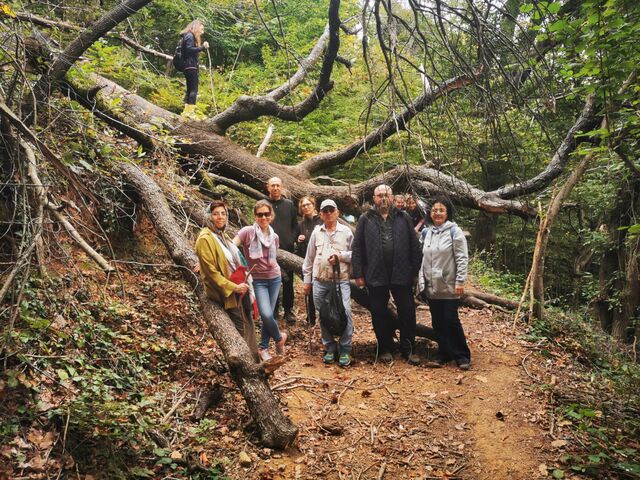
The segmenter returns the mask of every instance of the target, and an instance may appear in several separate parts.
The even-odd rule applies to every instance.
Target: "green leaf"
[[[141,467],[134,467],[128,471],[135,477],[148,478],[153,477],[155,473],[151,470]]]
[[[57,369],[59,370],[56,370],[58,377],[62,380],[67,380],[69,377],[69,375],[66,370],[62,369]]]
[[[561,6],[560,3],[556,2],[555,2],[548,5],[548,11],[552,14],[557,14],[559,11]]]
[[[558,479],[563,479],[565,476],[564,471],[559,469],[554,469],[552,473],[553,478]]]
[[[528,13],[532,11],[534,7],[534,5],[532,4],[525,4],[520,6],[520,12],[523,13]]]
[[[561,19],[553,23],[549,26],[549,31],[554,32],[559,32],[569,27],[569,25],[565,20]]]

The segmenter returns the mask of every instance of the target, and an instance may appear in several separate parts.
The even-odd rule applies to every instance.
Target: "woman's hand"
[[[462,296],[464,293],[464,285],[456,284],[455,287],[455,294],[459,296]]]
[[[242,284],[238,284],[234,290],[235,293],[238,294],[243,295],[247,293],[249,289],[249,287],[247,283],[240,283]]]
[[[297,241],[298,243],[302,243],[304,242],[306,238],[304,234],[303,236],[302,234],[298,236]]]
[[[206,40],[202,45],[204,49],[209,49],[209,44]]]

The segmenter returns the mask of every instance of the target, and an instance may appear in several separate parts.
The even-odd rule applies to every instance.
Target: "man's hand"
[[[355,279],[356,285],[359,287],[364,287],[366,283],[364,277],[359,277]]]
[[[238,294],[242,295],[246,294],[249,289],[249,287],[247,283],[240,283],[242,284],[238,284],[234,290],[235,293]]]
[[[303,243],[304,242],[306,238],[305,235],[300,234],[297,239],[298,244],[299,243]]]
[[[312,291],[312,284],[310,283],[305,283],[303,287],[303,290],[305,295],[309,295]]]
[[[335,265],[339,262],[339,256],[336,254],[329,256],[329,261],[330,265],[334,266]]]
[[[455,294],[459,296],[462,296],[464,293],[464,285],[456,284],[455,287]]]

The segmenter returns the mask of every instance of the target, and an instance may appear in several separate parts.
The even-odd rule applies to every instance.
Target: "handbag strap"
[[[333,283],[341,303],[342,306],[343,302],[343,301],[341,289],[339,282],[340,270],[340,262],[338,261],[332,266],[333,268]]]

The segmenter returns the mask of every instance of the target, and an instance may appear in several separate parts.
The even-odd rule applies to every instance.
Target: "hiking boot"
[[[288,325],[293,325],[296,323],[297,319],[295,315],[289,310],[284,313],[284,315],[283,319],[286,323]]]
[[[323,363],[326,364],[333,364],[335,361],[335,353],[333,352],[325,352],[324,356],[323,357]]]
[[[350,365],[351,363],[351,358],[349,353],[345,352],[344,352],[340,354],[338,363],[340,367],[346,367]]]
[[[460,370],[462,370],[466,371],[470,369],[470,362],[467,360],[463,360],[459,362],[457,362],[457,365]]]
[[[426,362],[426,366],[429,368],[443,368],[446,363],[444,360],[440,359],[433,359]]]
[[[404,356],[403,357],[408,364],[413,365],[419,365],[421,362],[420,358],[415,354],[411,353],[411,354]]]
[[[269,349],[258,349],[258,354],[262,362],[266,362],[270,360],[272,358],[268,350]]]
[[[393,357],[391,353],[389,352],[383,352],[383,353],[379,355],[378,360],[379,362],[384,363],[390,363],[393,361]]]
[[[281,337],[280,341],[276,342],[276,354],[279,355],[285,355],[285,346],[284,346],[287,339],[287,333],[283,332],[281,332]]]

